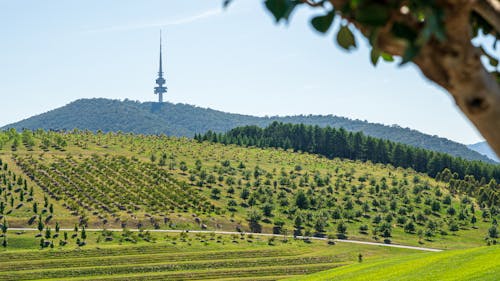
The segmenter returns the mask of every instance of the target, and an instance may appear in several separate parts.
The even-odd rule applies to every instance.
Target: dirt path
[[[334,239],[335,242],[346,243],[350,243],[368,245],[389,247],[409,249],[416,250],[434,252],[438,252],[443,251],[440,249],[412,246],[393,244],[389,244],[372,242],[353,240],[338,239]],[[147,230],[151,232],[174,233],[188,232],[191,233],[206,233],[227,234],[231,235],[233,234],[240,235],[240,232],[220,231],[193,230],[174,230],[152,229]],[[256,233],[244,232],[244,234],[250,234],[256,236],[265,236],[269,237],[273,236],[278,237],[283,237],[283,235],[272,234],[264,233]],[[37,229],[33,228],[9,228],[9,231],[38,231]],[[322,240],[326,241],[329,238],[313,237],[301,236],[297,236],[297,238],[301,239]],[[123,229],[107,229],[105,230],[119,232],[123,231]],[[86,229],[86,231],[101,231],[104,229]],[[130,231],[138,232],[140,229],[127,229]],[[61,231],[73,231],[73,229],[61,229]],[[287,235],[287,237],[294,238],[290,235]]]

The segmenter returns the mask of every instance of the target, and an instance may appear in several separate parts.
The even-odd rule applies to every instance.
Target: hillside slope
[[[382,280],[479,280],[483,281],[488,280],[498,280],[498,270],[500,266],[500,260],[498,257],[500,250],[500,246],[494,246],[490,247],[482,247],[464,250],[448,251],[447,252],[418,254],[370,262],[369,261],[351,265],[299,278],[289,279],[294,281],[303,280],[313,280],[317,281],[324,280],[368,280],[367,275],[371,281]]]
[[[469,149],[465,145],[454,142],[447,139],[429,135],[407,128],[377,124],[330,115],[325,116],[313,115],[261,117],[229,113],[182,104],[165,103],[160,110],[152,110],[154,103],[145,103],[104,99],[81,99],[62,107],[6,126],[0,129],[15,128],[19,130],[25,128],[33,130],[38,129],[70,130],[76,128],[94,131],[100,130],[105,132],[118,131],[145,134],[158,134],[162,133],[174,136],[185,136],[190,137],[197,133],[204,133],[209,130],[216,132],[224,132],[238,126],[253,125],[264,127],[275,121],[287,123],[301,123],[309,125],[329,126],[336,128],[342,127],[349,131],[361,131],[367,135],[445,153],[471,160],[477,160],[492,162],[488,157]]]
[[[484,238],[494,222],[500,220],[498,207],[485,208],[474,199],[456,190],[450,193],[451,185],[409,170],[367,162],[333,159],[302,153],[294,153],[280,149],[261,149],[208,143],[182,138],[121,134],[95,134],[87,132],[61,133],[40,131],[33,133],[27,130],[21,134],[8,131],[0,134],[0,212],[10,227],[48,227],[55,229],[57,224],[63,228],[72,227],[76,224],[85,225],[89,228],[199,229],[327,236],[360,240],[446,249],[485,245]]]

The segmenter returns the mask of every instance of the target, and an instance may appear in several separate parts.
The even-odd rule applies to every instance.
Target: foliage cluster
[[[236,144],[245,146],[274,147],[318,154],[331,158],[337,157],[355,160],[370,161],[377,163],[391,164],[396,167],[411,168],[416,171],[426,173],[434,178],[445,169],[453,171],[448,177],[456,180],[462,178],[461,185],[468,185],[459,189],[479,198],[488,205],[498,205],[500,201],[499,187],[500,175],[500,166],[477,161],[469,161],[442,153],[416,148],[411,146],[366,136],[360,132],[352,133],[343,129],[325,128],[300,124],[287,124],[275,122],[265,128],[254,126],[248,126],[235,128],[223,134],[217,134],[210,131],[203,135],[196,135],[195,139],[202,141],[206,140],[226,144]]]

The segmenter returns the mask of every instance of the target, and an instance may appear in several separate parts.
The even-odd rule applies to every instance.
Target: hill
[[[454,142],[447,139],[429,135],[407,128],[377,124],[330,115],[325,116],[315,115],[260,117],[229,113],[183,104],[166,103],[159,109],[154,107],[156,103],[143,103],[126,100],[124,101],[104,99],[81,99],[62,107],[3,127],[2,129],[13,128],[20,130],[24,128],[35,130],[39,128],[57,130],[87,129],[92,131],[115,132],[121,131],[142,134],[166,134],[172,136],[184,136],[191,137],[195,134],[204,133],[209,130],[216,132],[224,132],[238,126],[253,125],[264,127],[275,121],[287,123],[301,123],[309,125],[329,126],[336,128],[342,127],[349,131],[360,131],[367,135],[449,154],[471,160],[479,160],[492,163],[492,160],[483,155],[469,149],[465,145]]]
[[[497,162],[500,162],[500,160],[493,150],[491,148],[486,142],[478,142],[480,143],[472,144],[467,146],[468,148],[486,156],[491,159]]]
[[[9,132],[0,133],[0,213],[11,227],[71,227],[76,224],[96,228],[204,229],[324,236],[415,245],[424,244],[429,247],[444,248],[460,248],[469,245],[482,245],[492,223],[499,215],[498,206],[487,207],[469,196],[447,182],[440,182],[417,172],[382,164],[327,158],[314,155],[274,149],[247,148],[231,145],[224,145],[166,136],[91,133],[87,131],[63,133],[39,131]]]
[[[81,131],[75,130],[70,132],[24,131],[20,133],[11,130],[0,133],[0,280],[52,279],[63,280],[138,280],[151,279],[183,280],[188,279],[271,280],[312,273],[356,263],[360,252],[368,263],[411,255],[416,250],[357,244],[353,240],[444,249],[460,249],[474,247],[495,242],[498,236],[496,222],[500,218],[498,206],[487,207],[444,181],[438,181],[414,170],[367,162],[327,158],[316,155],[273,149],[248,148],[174,137]],[[309,236],[324,237],[320,242]],[[257,233],[272,234],[277,236],[261,236]],[[488,271],[486,277],[498,273]]]
[[[265,148],[270,147],[294,150],[318,154],[331,159],[337,157],[345,159],[368,161],[375,163],[389,164],[396,167],[411,168],[418,172],[425,173],[432,177],[449,182],[451,186],[477,198],[481,204],[495,205],[500,202],[499,185],[496,183],[500,181],[500,166],[477,161],[466,160],[443,153],[436,152],[394,142],[367,136],[360,132],[352,133],[342,129],[324,128],[300,124],[287,124],[275,122],[265,128],[251,126],[237,127],[225,133],[214,134],[210,131],[203,135],[195,135],[195,139],[201,141],[207,141],[248,146],[255,146]]]
[[[370,280],[374,281],[381,280],[477,280],[485,281],[498,279],[498,268],[500,268],[500,259],[498,259],[500,252],[500,246],[492,246],[463,250],[447,251],[449,252],[415,254],[404,257],[393,258],[368,262],[364,262],[310,275],[303,278],[285,279],[291,281],[301,281],[312,280],[316,281],[327,280]]]

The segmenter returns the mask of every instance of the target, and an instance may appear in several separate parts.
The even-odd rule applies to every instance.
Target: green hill
[[[382,280],[386,281],[395,280],[468,280],[489,281],[498,280],[500,264],[500,246],[493,246],[491,247],[483,247],[464,250],[458,250],[436,253],[422,253],[400,257],[381,260],[368,261],[306,276],[301,278],[287,279],[288,280],[300,281],[312,280],[317,281],[326,280],[346,280],[355,281],[368,280],[373,281]]]
[[[438,248],[463,247],[470,245],[482,245],[492,222],[500,214],[497,206],[487,207],[459,190],[448,191],[449,183],[437,181],[423,174],[389,165],[338,159],[329,159],[315,155],[272,149],[247,148],[230,145],[215,144],[174,137],[84,132],[61,133],[40,131],[17,133],[9,131],[0,134],[0,158],[3,169],[0,175],[0,213],[12,227],[34,227],[38,225],[54,227],[56,222],[62,227],[72,227],[75,223],[92,227],[131,227],[189,229],[220,229],[224,230],[325,236],[416,245],[425,245]]]
[[[344,239],[445,249],[462,249],[494,243],[498,237],[496,222],[500,218],[498,206],[487,207],[459,190],[451,189],[450,183],[438,181],[414,170],[367,162],[327,158],[316,155],[268,148],[264,149],[195,141],[185,138],[117,133],[93,133],[88,131],[48,132],[42,130],[17,132],[10,130],[0,134],[0,280],[50,279],[55,280],[183,280],[190,279],[203,280],[272,280],[313,273],[356,263],[361,252],[367,263],[400,257],[402,261],[416,250],[348,243]],[[257,233],[277,234],[273,237],[256,235]],[[313,240],[310,236],[323,237],[324,240]],[[216,233],[212,231],[236,232],[228,234]],[[497,272],[484,271],[487,277]]]
[[[254,126],[237,127],[225,133],[216,134],[210,131],[203,135],[195,135],[195,139],[202,141],[208,141],[226,144],[236,144],[246,146],[254,146],[264,148],[271,147],[301,151],[322,155],[331,159],[335,157],[354,160],[369,161],[376,163],[389,164],[396,167],[411,168],[418,172],[423,172],[435,178],[449,182],[451,189],[458,189],[477,198],[481,204],[492,205],[498,205],[500,201],[499,185],[500,177],[500,166],[479,161],[466,160],[443,153],[436,152],[377,138],[366,136],[360,132],[348,132],[343,129],[296,124],[287,124],[275,122],[265,128]]]
[[[275,121],[287,123],[300,123],[325,127],[344,128],[349,131],[361,131],[367,135],[449,154],[471,160],[479,160],[487,162],[493,162],[489,158],[469,149],[464,145],[442,138],[425,134],[408,128],[402,128],[396,125],[388,126],[377,124],[330,115],[325,116],[313,115],[306,115],[278,117],[259,117],[229,113],[183,104],[176,104],[166,103],[159,109],[154,109],[155,103],[142,103],[127,100],[123,101],[103,99],[81,99],[62,107],[6,126],[1,129],[14,128],[20,130],[24,128],[35,130],[39,128],[57,130],[87,129],[92,131],[115,132],[121,131],[142,134],[166,134],[172,136],[186,136],[191,137],[195,134],[204,133],[209,130],[216,132],[224,132],[238,126],[251,125],[266,126]]]

